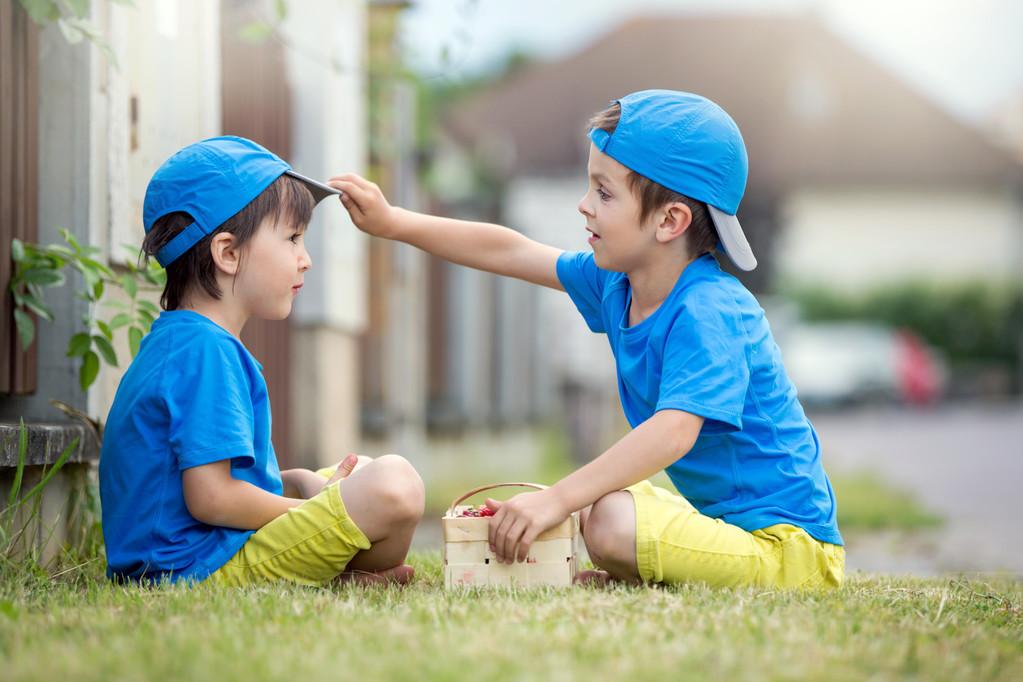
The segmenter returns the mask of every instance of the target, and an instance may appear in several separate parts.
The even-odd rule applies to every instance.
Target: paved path
[[[1023,577],[1023,403],[954,405],[919,411],[896,408],[874,408],[869,410],[810,415],[823,443],[825,467],[832,472],[870,470],[915,494],[920,502],[947,519],[943,529],[923,537],[901,552],[894,536],[881,536],[849,546],[849,567],[878,571],[933,573],[956,571],[1008,571]]]

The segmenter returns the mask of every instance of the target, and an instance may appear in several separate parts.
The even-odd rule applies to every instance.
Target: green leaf
[[[73,248],[76,253],[80,253],[82,248],[76,237],[68,230],[65,228],[61,228],[61,233],[66,242]]]
[[[102,298],[105,286],[104,280],[99,279],[93,284],[92,291],[92,301],[98,301]]]
[[[41,25],[57,19],[60,15],[59,9],[56,2],[52,0],[20,0],[20,3],[35,23]]]
[[[90,0],[64,0],[75,16],[80,18],[88,16]]]
[[[15,320],[21,343],[22,350],[25,351],[30,347],[34,339],[35,333],[35,324],[29,315],[22,310],[15,308],[14,313]]]
[[[20,491],[22,483],[24,469],[27,457],[27,442],[28,434],[24,423],[24,419],[20,417],[19,422],[18,457],[17,467],[8,498],[8,506],[13,505]]]
[[[282,21],[286,19],[288,12],[288,5],[286,0],[276,0],[275,5],[275,11],[278,21]]]
[[[238,31],[238,37],[244,41],[254,43],[260,43],[265,41],[272,35],[273,27],[265,22],[252,22],[241,27]]]
[[[97,320],[96,323],[97,326],[108,341],[112,341],[113,335],[113,331],[109,325],[105,322],[101,320]]]
[[[155,319],[149,312],[140,309],[137,314],[137,320],[147,334]]]
[[[65,278],[63,274],[54,270],[39,268],[31,268],[22,273],[21,279],[29,283],[44,286],[48,286],[63,285]]]
[[[132,317],[126,313],[120,313],[111,318],[109,325],[111,329],[115,330],[128,325],[132,323]]]
[[[16,300],[20,299],[20,305],[30,310],[35,313],[40,317],[49,321],[53,321],[53,315],[48,306],[40,300],[30,294],[16,296]]]
[[[16,238],[11,241],[11,256],[13,261],[18,262],[24,260],[26,254],[24,245],[22,241]]]
[[[89,334],[81,332],[72,336],[69,342],[67,354],[68,357],[82,357],[91,349],[91,338]]]
[[[135,326],[131,326],[128,331],[129,345],[131,354],[133,358],[137,355],[142,339],[144,335],[143,330]]]
[[[160,309],[153,303],[145,299],[141,299],[135,302],[139,309],[144,310],[151,314],[155,319],[160,313]]]
[[[75,21],[61,18],[57,20],[57,24],[67,42],[73,45],[79,43],[85,37],[85,33],[77,26]]]
[[[81,262],[104,276],[112,279],[114,276],[114,272],[108,266],[103,263],[91,258],[82,258]]]
[[[121,286],[129,296],[130,298],[134,299],[138,292],[136,280],[132,276],[126,274],[121,276],[120,281]]]
[[[165,286],[167,279],[166,271],[154,261],[150,263],[148,270],[144,274],[145,278],[151,283],[157,286],[161,287]]]
[[[17,507],[28,501],[40,493],[48,485],[50,481],[65,464],[73,453],[77,450],[78,444],[80,439],[76,436],[62,452],[49,470],[44,469],[44,474],[40,481],[33,486],[18,502]]]
[[[97,348],[105,361],[110,365],[117,368],[118,362],[116,353],[112,345],[105,337],[98,335],[93,335],[93,340]]]
[[[96,381],[100,367],[99,357],[96,353],[90,350],[85,355],[79,373],[79,379],[82,390],[85,391]]]

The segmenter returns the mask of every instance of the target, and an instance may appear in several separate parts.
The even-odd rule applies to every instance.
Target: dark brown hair
[[[631,190],[640,202],[640,222],[644,221],[654,212],[667,204],[675,202],[686,204],[692,214],[692,221],[685,234],[689,253],[693,257],[708,253],[714,253],[718,241],[718,237],[705,202],[695,200],[672,190],[630,169],[628,179]],[[589,127],[604,130],[609,134],[613,134],[619,122],[621,113],[620,105],[616,102],[609,107],[593,116],[589,122]]]
[[[178,309],[193,286],[198,285],[213,298],[218,299],[222,295],[216,279],[216,267],[211,254],[210,244],[214,236],[223,232],[234,234],[236,246],[242,246],[254,236],[265,219],[271,217],[275,224],[283,220],[292,226],[305,227],[311,218],[314,202],[312,194],[302,182],[287,175],[282,175],[242,209],[166,267],[167,279],[161,298],[161,306],[166,310]],[[193,222],[192,216],[184,212],[173,212],[159,218],[145,236],[142,247],[146,263],[157,254],[162,247]]]

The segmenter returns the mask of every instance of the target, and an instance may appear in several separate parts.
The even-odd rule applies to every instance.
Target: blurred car
[[[936,401],[943,393],[945,381],[944,362],[918,335],[906,330],[895,330],[879,324],[855,322],[811,323],[799,322],[787,326],[778,340],[788,373],[804,405],[827,406],[872,402],[900,402],[912,404],[927,404]]]

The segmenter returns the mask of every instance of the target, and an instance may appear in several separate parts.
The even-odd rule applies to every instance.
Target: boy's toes
[[[615,581],[608,572],[601,570],[584,570],[578,572],[574,580],[575,584],[592,587],[604,587]]]
[[[354,584],[366,586],[384,586],[389,584],[406,585],[413,579],[415,570],[411,565],[403,564],[392,568],[375,571],[345,570],[338,579],[341,584]]]

